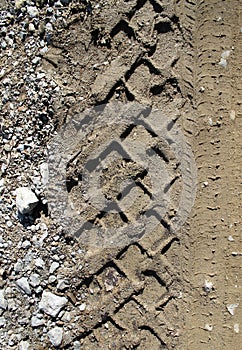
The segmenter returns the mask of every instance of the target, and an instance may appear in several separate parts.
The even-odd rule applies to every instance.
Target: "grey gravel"
[[[51,54],[52,39],[58,29],[62,29],[68,22],[74,1],[59,2],[55,0],[47,2],[27,0],[17,0],[13,1],[3,1],[3,5],[0,9],[0,29],[1,33],[0,50],[1,65],[0,70],[0,150],[1,154],[0,175],[0,249],[1,264],[0,273],[0,307],[1,349],[31,350],[42,347],[47,349],[56,345],[62,336],[62,330],[52,334],[51,331],[64,322],[66,328],[73,327],[69,324],[70,314],[65,309],[67,302],[65,295],[65,283],[61,281],[69,277],[69,272],[73,267],[63,235],[62,229],[49,214],[42,214],[43,206],[48,205],[45,192],[48,179],[47,157],[48,153],[47,145],[55,133],[56,125],[55,103],[64,102],[67,90],[62,83],[49,75],[45,67],[45,55]],[[52,288],[48,295],[47,287]],[[56,269],[60,275],[55,276]],[[52,265],[53,260],[58,263]],[[62,292],[62,296],[56,294]],[[53,342],[51,346],[50,338]]]

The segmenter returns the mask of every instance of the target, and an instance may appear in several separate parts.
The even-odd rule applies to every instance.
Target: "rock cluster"
[[[55,31],[66,24],[70,9],[74,2],[67,0],[35,0],[2,1],[0,12],[0,29],[1,33],[0,48],[0,148],[1,155],[0,170],[0,257],[1,261],[0,272],[0,339],[1,349],[33,350],[40,347],[45,348],[58,347],[68,340],[68,334],[75,329],[78,315],[74,313],[74,306],[69,297],[74,293],[72,283],[69,279],[71,271],[81,264],[82,253],[77,245],[67,243],[59,225],[45,213],[48,204],[45,195],[45,187],[48,181],[47,146],[56,128],[54,101],[62,98],[63,92],[58,84],[42,67],[43,56],[49,51]],[[84,295],[76,295],[77,306],[83,304]]]

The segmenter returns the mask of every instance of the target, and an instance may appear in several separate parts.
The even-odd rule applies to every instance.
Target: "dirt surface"
[[[152,195],[152,177],[132,156],[132,151],[121,159],[115,159],[101,174],[101,185],[105,198],[119,200],[120,212],[103,214],[82,191],[83,181],[83,167],[89,155],[108,138],[121,137],[125,151],[132,142],[138,140],[148,149],[152,149],[170,175],[168,190],[170,205],[152,233],[135,238],[133,243],[99,247],[86,245],[61,226],[50,205],[44,201],[47,192],[45,186],[39,196],[41,204],[29,222],[19,222],[19,218],[12,218],[14,225],[9,227],[3,222],[1,230],[4,240],[8,231],[10,257],[3,258],[2,286],[10,306],[0,306],[6,316],[6,324],[1,326],[1,339],[4,349],[118,349],[202,349],[239,349],[241,341],[242,314],[241,309],[241,260],[240,203],[241,97],[241,47],[242,41],[241,4],[239,0],[224,1],[160,0],[102,1],[96,2],[63,2],[67,17],[55,24],[47,52],[43,52],[36,71],[45,73],[46,81],[55,83],[55,91],[47,90],[47,100],[51,102],[46,111],[51,128],[41,129],[40,146],[44,149],[67,122],[78,116],[88,108],[117,102],[123,105],[134,102],[162,111],[168,121],[182,132],[187,141],[187,158],[180,164],[170,143],[166,143],[156,134],[163,117],[159,117],[149,130],[141,125],[117,126],[104,125],[101,129],[90,130],[75,150],[76,156],[67,164],[66,185],[70,201],[74,203],[82,218],[98,227],[111,227],[117,230],[131,222],[135,223],[138,216],[143,213]],[[40,306],[46,290],[66,299],[65,310],[53,317]],[[120,200],[121,184],[127,178],[134,180],[137,198],[126,211]],[[38,275],[41,281],[40,286],[31,284],[31,293],[21,294],[13,285],[21,276],[31,279],[33,274]],[[16,164],[9,161],[7,174],[3,174],[12,192],[17,186],[31,183],[32,175],[24,181],[14,176]],[[179,210],[179,196],[183,190],[183,208],[189,217],[182,227],[172,230],[173,222]],[[62,335],[61,343],[55,346],[49,332],[56,327]],[[25,319],[15,331],[23,335],[13,340],[14,326],[18,319]],[[44,153],[31,160],[36,167],[44,161]],[[43,322],[37,326],[31,321],[38,311]],[[122,113],[118,110],[110,112],[112,122]],[[47,267],[40,267],[36,262],[40,256]],[[190,146],[197,166],[191,163]],[[23,261],[23,269],[15,268],[18,261]],[[10,300],[17,300],[18,308],[11,306]],[[53,262],[58,262],[58,266],[50,273]],[[133,194],[131,187],[127,201],[131,201]],[[2,124],[7,123],[7,107]],[[21,247],[16,232],[23,237]],[[66,281],[65,287],[60,287],[60,281]]]

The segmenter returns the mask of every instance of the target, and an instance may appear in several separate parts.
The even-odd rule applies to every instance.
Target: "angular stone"
[[[26,277],[23,277],[19,279],[16,282],[17,286],[24,292],[29,295],[31,295],[31,291],[28,280]]]
[[[34,329],[34,327],[38,327],[44,325],[44,320],[41,318],[36,317],[38,316],[33,316],[31,319],[31,325]]]
[[[22,214],[26,214],[31,212],[38,203],[39,201],[35,194],[27,187],[20,187],[16,189],[16,204],[18,211]]]
[[[1,289],[0,292],[0,308],[4,310],[8,309],[7,308],[7,300],[5,298],[5,293],[4,289]]]
[[[47,291],[43,291],[42,297],[40,302],[39,305],[39,309],[44,311],[47,314],[53,317],[56,317],[60,311],[67,303],[67,298],[58,296],[52,293]]]
[[[58,262],[53,262],[51,265],[49,271],[51,275],[54,271],[55,273],[56,268],[57,270],[60,265]]]
[[[62,328],[59,327],[55,327],[48,332],[48,336],[50,340],[50,341],[54,347],[56,347],[60,345],[62,341],[63,333],[63,332]]]

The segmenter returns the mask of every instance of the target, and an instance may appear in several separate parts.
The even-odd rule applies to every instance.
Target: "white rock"
[[[79,307],[80,312],[81,311],[84,311],[86,308],[86,303],[82,303]]]
[[[53,262],[50,267],[49,272],[51,275],[55,270],[56,272],[56,268],[57,270],[60,265],[58,262]]]
[[[22,244],[22,248],[26,249],[30,247],[31,247],[31,242],[29,240],[25,240]]]
[[[7,227],[10,227],[8,228],[12,227],[13,224],[10,220],[6,222]]]
[[[17,208],[21,214],[23,214],[30,213],[38,203],[39,201],[35,194],[27,187],[20,187],[16,189],[16,204]]]
[[[35,57],[32,61],[33,64],[37,64],[40,60],[40,57]],[[40,180],[38,178],[34,180],[36,181],[36,182]]]
[[[73,350],[81,350],[81,343],[78,341],[74,341],[73,346]]]
[[[28,280],[26,277],[23,277],[19,279],[16,282],[17,286],[24,292],[29,295],[31,295],[31,291]]]
[[[56,276],[52,275],[51,274],[48,280],[48,284],[49,282],[50,284],[56,282],[57,279]]]
[[[48,332],[48,336],[52,345],[56,347],[60,345],[62,341],[63,333],[63,332],[62,328],[58,327],[55,327]]]
[[[213,124],[213,121],[211,117],[208,118],[210,126],[214,125]]]
[[[40,285],[40,276],[37,274],[31,274],[30,279],[29,277],[29,282],[32,287],[36,287]]]
[[[30,345],[28,341],[21,341],[19,344],[19,350],[30,350]]]
[[[29,28],[28,28],[30,32],[34,32],[35,31],[35,27],[33,23],[30,23],[29,26]]]
[[[39,52],[42,56],[43,55],[47,52],[48,52],[48,48],[49,47],[45,46],[39,50]],[[43,184],[44,184],[44,183],[43,182]]]
[[[47,184],[49,175],[48,165],[49,164],[45,162],[41,164],[40,165],[40,172],[42,179],[42,184],[45,185]],[[38,74],[37,77],[38,79]]]
[[[71,318],[71,313],[66,311],[63,315],[61,319],[62,319],[63,322],[70,322]]]
[[[44,325],[44,321],[43,318],[40,318],[36,316],[33,316],[31,319],[31,326],[34,327],[38,327]]]
[[[235,120],[236,116],[236,114],[234,110],[231,110],[229,114],[230,114],[230,116],[231,120]]]
[[[213,287],[213,283],[211,281],[205,280],[204,286],[204,290],[208,293],[212,291]]]
[[[38,16],[39,12],[37,8],[38,7],[32,6],[27,6],[27,11],[30,16],[30,17],[34,18],[34,17]]]
[[[221,58],[218,64],[224,68],[228,67],[227,66],[227,60],[223,58]]]
[[[24,5],[25,1],[26,0],[15,0],[15,5],[17,9],[19,9]]]
[[[7,302],[7,300],[5,298],[5,292],[2,288],[0,291],[0,309],[6,310],[8,305]]]
[[[240,305],[238,304],[229,304],[228,306],[227,304],[227,309],[230,314],[233,315],[234,315],[235,311],[235,309]]]
[[[52,293],[47,291],[43,291],[42,297],[40,302],[39,305],[39,309],[44,311],[47,314],[53,317],[56,317],[62,308],[66,305],[68,300],[64,297],[61,297],[56,295]]]
[[[239,333],[239,325],[240,324],[236,323],[234,325],[234,331],[235,333]]]
[[[211,332],[213,330],[213,326],[212,325],[207,323],[207,325],[206,323],[204,329]]]
[[[37,294],[38,292],[38,294],[42,292],[43,288],[40,286],[38,286],[35,291]]]
[[[6,325],[6,321],[4,317],[2,315],[0,318],[0,328],[5,326]]]
[[[37,258],[36,260],[35,258],[35,266],[43,269],[45,267],[45,263],[41,258]]]
[[[49,22],[45,25],[45,29],[48,31],[53,31],[53,27],[51,23]]]
[[[231,50],[225,50],[223,53],[222,51],[221,58],[226,59],[230,56]]]
[[[57,290],[64,290],[69,287],[69,285],[68,281],[64,280],[65,279],[60,279],[59,281],[58,279]]]

